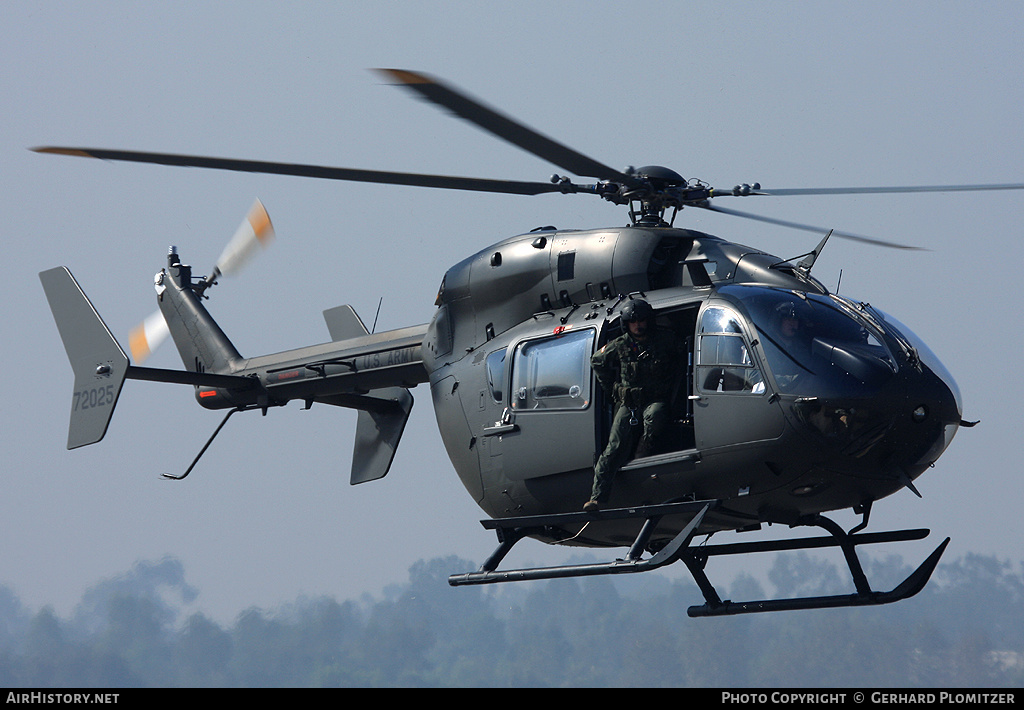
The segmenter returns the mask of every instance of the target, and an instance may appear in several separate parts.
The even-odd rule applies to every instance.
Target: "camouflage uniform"
[[[642,343],[626,333],[605,345],[592,358],[592,367],[605,393],[614,400],[616,407],[607,445],[595,465],[591,500],[605,503],[609,497],[614,477],[629,456],[634,437],[642,420],[643,428],[638,451],[646,453],[654,439],[664,430],[670,415],[668,402],[683,355],[682,350],[674,334],[667,330],[651,328]],[[638,423],[631,426],[630,419],[635,419]]]

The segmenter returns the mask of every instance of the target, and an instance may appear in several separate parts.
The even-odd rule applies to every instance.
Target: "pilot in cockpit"
[[[795,306],[792,302],[787,301],[778,305],[775,309],[779,319],[778,324],[778,329],[779,335],[784,344],[796,348],[800,342],[801,328],[801,322]]]
[[[798,312],[796,304],[790,301],[786,301],[774,306],[773,320],[775,344],[784,352],[784,358],[776,358],[773,367],[778,383],[783,390],[789,389],[799,375],[808,372],[811,355],[810,341],[813,336],[809,324]]]

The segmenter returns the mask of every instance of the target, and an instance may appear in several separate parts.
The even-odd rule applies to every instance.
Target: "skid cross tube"
[[[708,511],[718,505],[718,501],[711,500],[607,510],[596,513],[572,513],[481,521],[483,525],[496,530],[500,545],[476,572],[449,576],[449,584],[454,586],[599,575],[643,572],[674,563],[688,546]],[[497,566],[519,540],[542,531],[549,526],[569,523],[627,519],[633,518],[645,521],[625,558],[605,563],[498,571]],[[669,543],[646,561],[641,556],[658,523],[666,514],[692,514],[691,520]]]
[[[816,514],[800,525],[821,527],[831,534],[831,538],[816,538],[748,543],[714,546],[685,551],[682,558],[706,600],[705,605],[688,607],[687,613],[691,617],[718,616],[762,612],[878,605],[891,603],[914,596],[925,586],[950,540],[946,538],[910,575],[892,590],[885,592],[872,591],[855,550],[857,545],[925,538],[929,532],[925,529],[909,530],[857,535],[847,533],[832,520]],[[721,599],[705,574],[704,567],[709,556],[723,554],[744,554],[753,552],[819,548],[840,546],[857,591],[854,594],[738,602]]]
[[[727,514],[716,500],[698,501],[607,510],[594,513],[571,513],[488,520],[481,521],[483,527],[496,530],[500,545],[476,572],[450,575],[449,584],[454,586],[642,572],[653,570],[678,561],[684,563],[705,599],[705,604],[690,607],[687,612],[690,617],[716,616],[775,611],[879,605],[895,602],[915,595],[925,586],[949,542],[948,537],[904,580],[892,590],[883,593],[872,590],[856,552],[857,545],[924,539],[930,532],[924,528],[873,533],[856,533],[863,525],[847,532],[830,519],[820,515],[810,516],[793,526],[820,527],[830,534],[826,537],[748,542],[691,547],[691,543],[707,514]],[[723,601],[703,569],[711,556],[821,548],[840,547],[857,591],[853,594],[739,602]],[[498,566],[515,545],[525,537],[542,534],[550,536],[552,529],[568,525],[624,519],[645,520],[626,556],[612,562],[499,571]],[[693,516],[670,542],[647,559],[641,558],[659,522],[666,516],[684,514]]]

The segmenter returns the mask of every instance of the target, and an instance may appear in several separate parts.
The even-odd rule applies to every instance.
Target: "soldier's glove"
[[[639,388],[631,388],[624,385],[618,385],[618,400],[620,404],[629,408],[636,408],[640,402],[642,390]]]
[[[644,396],[644,392],[643,388],[635,387],[637,388],[631,388],[627,391],[629,392],[630,406],[635,407],[639,407],[643,401]]]

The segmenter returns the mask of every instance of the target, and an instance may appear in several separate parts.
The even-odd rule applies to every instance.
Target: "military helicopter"
[[[556,175],[544,183],[377,171],[106,149],[47,147],[35,151],[124,161],[509,194],[588,194],[628,207],[628,226],[570,231],[544,227],[502,240],[453,265],[442,278],[431,323],[372,334],[349,305],[323,311],[331,341],[269,355],[242,357],[202,303],[222,275],[233,273],[273,231],[258,202],[209,275],[196,278],[173,246],[155,280],[160,316],[150,320],[135,352],[144,353],[156,333],[169,331],[185,366],[182,372],[133,364],[65,266],[39,274],[75,374],[68,449],[96,443],[104,436],[125,378],[192,385],[200,406],[227,414],[183,475],[188,476],[232,414],[304,402],[358,410],[350,482],[359,485],[387,475],[414,402],[410,390],[428,383],[440,434],[453,466],[468,492],[488,516],[481,525],[496,532],[499,545],[478,571],[451,575],[451,586],[650,571],[681,560],[703,593],[705,604],[688,609],[691,616],[883,604],[911,597],[925,586],[949,541],[948,537],[901,583],[889,592],[872,590],[856,553],[858,545],[923,539],[928,529],[865,533],[873,502],[908,487],[939,458],[965,420],[960,394],[950,373],[921,340],[895,318],[872,306],[829,291],[810,271],[831,236],[894,248],[916,248],[720,208],[718,198],[1024,189],[1024,184],[841,188],[767,189],[755,183],[719,190],[659,165],[616,170],[558,143],[428,75],[402,70],[381,71],[419,96],[590,183]],[[655,325],[675,333],[684,356],[671,387],[671,424],[652,449],[620,469],[609,505],[596,512],[580,511],[611,424],[612,402],[597,384],[590,366],[591,355],[624,329],[620,311],[639,298],[653,309]],[[722,599],[704,571],[710,556],[839,546],[856,590],[844,595],[736,602]],[[699,231],[673,226],[678,212],[686,208],[709,210],[816,232],[824,237],[811,252],[788,260]],[[579,547],[627,549],[623,556],[608,562],[508,570],[498,569],[507,553],[523,538]],[[751,534],[766,525],[822,528],[826,536],[695,545],[695,538],[729,530]],[[861,521],[848,532],[823,513],[851,508]],[[798,323],[799,342],[782,323]]]

